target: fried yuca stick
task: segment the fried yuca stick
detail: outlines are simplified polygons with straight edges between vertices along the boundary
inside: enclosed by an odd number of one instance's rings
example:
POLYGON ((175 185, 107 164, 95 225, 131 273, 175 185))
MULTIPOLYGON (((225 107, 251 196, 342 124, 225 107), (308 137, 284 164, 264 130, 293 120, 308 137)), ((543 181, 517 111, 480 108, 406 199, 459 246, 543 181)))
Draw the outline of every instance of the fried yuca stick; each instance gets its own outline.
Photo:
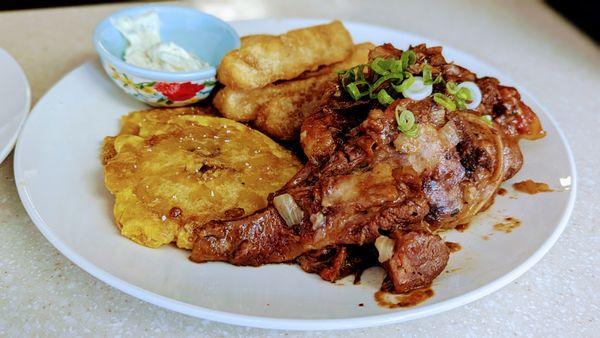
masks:
POLYGON ((336 78, 335 71, 350 68, 358 64, 367 63, 369 51, 375 46, 369 42, 354 46, 350 57, 338 63, 323 67, 314 72, 305 73, 298 79, 285 81, 262 88, 247 91, 233 89, 229 87, 225 87, 218 92, 213 103, 225 117, 246 122, 254 120, 258 129, 274 137, 284 140, 291 140, 297 138, 299 129, 305 117, 313 111, 319 104, 327 84, 336 78))
POLYGON ((348 57, 353 45, 351 36, 340 21, 334 21, 328 24, 314 26, 290 31, 278 36, 261 35, 257 38, 250 38, 251 43, 246 43, 239 49, 229 52, 222 60, 218 70, 217 76, 220 82, 229 87, 245 90, 260 88, 276 81, 292 79, 306 71, 314 70, 321 66, 341 61, 348 57))
POLYGON ((262 34, 255 34, 253 35, 249 35, 241 37, 241 46, 242 48, 256 43, 264 43, 272 40, 277 37, 276 35, 262 34))

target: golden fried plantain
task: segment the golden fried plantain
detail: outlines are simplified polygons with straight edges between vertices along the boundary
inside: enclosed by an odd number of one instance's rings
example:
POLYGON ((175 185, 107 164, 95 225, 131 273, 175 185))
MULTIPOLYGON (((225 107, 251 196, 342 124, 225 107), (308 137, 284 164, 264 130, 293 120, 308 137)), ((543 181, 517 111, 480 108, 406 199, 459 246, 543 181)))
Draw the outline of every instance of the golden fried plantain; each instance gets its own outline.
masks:
POLYGON ((353 45, 351 36, 340 21, 333 21, 332 23, 293 30, 281 35, 276 36, 260 35, 256 37, 247 38, 245 43, 238 49, 231 51, 222 60, 218 70, 217 76, 220 82, 229 87, 245 90, 260 88, 276 81, 292 79, 309 70, 316 70, 319 66, 326 65, 341 61, 349 56, 353 45))
POLYGON ((351 56, 338 63, 323 67, 315 71, 302 74, 298 79, 284 81, 258 89, 245 91, 226 87, 220 90, 215 97, 213 103, 225 117, 246 122, 255 120, 256 127, 271 136, 284 140, 292 140, 296 138, 301 124, 305 117, 313 111, 321 103, 322 94, 329 82, 336 78, 335 70, 350 68, 358 64, 367 63, 369 51, 375 46, 370 43, 364 43, 354 46, 351 56))
POLYGON ((114 217, 123 235, 136 242, 151 247, 156 247, 173 242, 179 247, 188 249, 192 248, 194 228, 203 226, 207 221, 236 217, 251 213, 266 206, 268 194, 280 188, 300 169, 300 163, 290 152, 259 132, 237 122, 222 118, 204 115, 196 108, 180 108, 176 109, 158 109, 134 112, 123 117, 122 131, 116 136, 105 138, 102 155, 106 187, 115 196, 114 217))

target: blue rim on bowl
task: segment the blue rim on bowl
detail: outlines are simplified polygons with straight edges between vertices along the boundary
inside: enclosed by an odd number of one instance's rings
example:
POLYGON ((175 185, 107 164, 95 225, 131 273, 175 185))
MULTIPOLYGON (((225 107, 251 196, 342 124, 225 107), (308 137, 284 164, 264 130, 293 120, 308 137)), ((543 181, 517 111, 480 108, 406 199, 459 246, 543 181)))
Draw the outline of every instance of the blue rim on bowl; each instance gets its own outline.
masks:
POLYGON ((127 15, 138 15, 145 12, 152 11, 157 11, 158 13, 179 14, 183 16, 188 16, 191 14, 209 23, 219 27, 234 40, 233 48, 239 48, 240 44, 240 40, 236 31, 228 24, 222 20, 216 17, 193 8, 180 6, 166 5, 147 5, 129 8, 118 11, 110 15, 101 21, 95 28, 93 38, 94 47, 101 57, 118 67, 137 76, 163 81, 191 81, 200 78, 209 78, 215 76, 218 64, 210 63, 211 67, 200 71, 178 72, 172 72, 153 70, 135 66, 125 62, 122 58, 116 56, 110 51, 106 47, 102 42, 102 35, 107 29, 113 29, 111 19, 127 15))

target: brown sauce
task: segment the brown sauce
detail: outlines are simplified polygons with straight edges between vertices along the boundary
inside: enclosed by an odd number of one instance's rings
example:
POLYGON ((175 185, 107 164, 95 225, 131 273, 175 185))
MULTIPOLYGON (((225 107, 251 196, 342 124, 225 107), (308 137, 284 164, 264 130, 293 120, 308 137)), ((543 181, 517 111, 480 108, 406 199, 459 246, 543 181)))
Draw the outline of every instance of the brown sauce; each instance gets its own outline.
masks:
POLYGON ((535 194, 543 192, 550 192, 554 191, 545 183, 540 183, 529 179, 527 180, 515 183, 512 185, 514 189, 520 192, 531 194, 535 194))
POLYGON ((502 196, 506 195, 508 191, 507 190, 503 188, 499 188, 497 192, 498 195, 502 196))
POLYGON ((496 224, 493 226, 494 230, 503 232, 507 233, 511 233, 513 230, 521 225, 521 221, 520 220, 513 217, 505 217, 505 222, 501 222, 496 224))
POLYGON ((461 268, 452 268, 454 269, 446 270, 445 269, 445 273, 452 273, 457 272, 461 270, 461 268))
POLYGON ((463 232, 467 230, 469 226, 469 223, 463 223, 465 224, 460 224, 455 227, 456 230, 460 232, 463 232))
POLYGON ((446 246, 449 248, 451 253, 453 253, 461 250, 462 248, 460 244, 459 243, 451 242, 445 242, 446 246))
POLYGON ((381 290, 377 291, 374 296, 376 301, 379 306, 391 309, 403 307, 409 307, 417 305, 430 298, 435 294, 431 288, 424 288, 422 289, 417 289, 405 294, 396 294, 388 292, 381 290))
POLYGON ((354 276, 353 284, 356 285, 360 284, 362 275, 366 269, 361 269, 357 271, 354 276))

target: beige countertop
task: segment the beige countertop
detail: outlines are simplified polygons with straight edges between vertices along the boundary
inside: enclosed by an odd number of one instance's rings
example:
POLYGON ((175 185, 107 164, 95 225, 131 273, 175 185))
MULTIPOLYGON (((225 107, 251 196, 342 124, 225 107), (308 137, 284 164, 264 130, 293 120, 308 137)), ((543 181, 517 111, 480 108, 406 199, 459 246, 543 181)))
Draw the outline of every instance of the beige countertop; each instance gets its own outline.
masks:
MULTIPOLYGON (((515 336, 597 336, 600 331, 600 283, 600 232, 598 219, 600 195, 600 50, 594 43, 539 1, 371 1, 321 0, 281 1, 215 0, 193 2, 194 6, 227 20, 269 17, 305 17, 336 18, 373 23, 412 32, 444 42, 486 61, 514 78, 545 106, 565 132, 574 153, 579 177, 579 189, 575 209, 567 228, 551 251, 532 269, 503 289, 476 302, 436 316, 401 324, 367 329, 311 334, 330 337, 371 336, 515 336)), ((12 169, 12 155, 0 165, 0 294, 0 336, 58 335, 138 336, 144 334, 159 336, 197 335, 204 336, 295 336, 301 333, 237 327, 198 319, 168 311, 133 298, 97 280, 70 262, 49 244, 29 219, 17 196, 12 169)), ((23 66, 31 84, 34 104, 57 80, 79 64, 95 56, 91 41, 92 28, 106 15, 123 5, 99 6, 6 12, 0 12, 0 46, 13 55, 23 66)))

